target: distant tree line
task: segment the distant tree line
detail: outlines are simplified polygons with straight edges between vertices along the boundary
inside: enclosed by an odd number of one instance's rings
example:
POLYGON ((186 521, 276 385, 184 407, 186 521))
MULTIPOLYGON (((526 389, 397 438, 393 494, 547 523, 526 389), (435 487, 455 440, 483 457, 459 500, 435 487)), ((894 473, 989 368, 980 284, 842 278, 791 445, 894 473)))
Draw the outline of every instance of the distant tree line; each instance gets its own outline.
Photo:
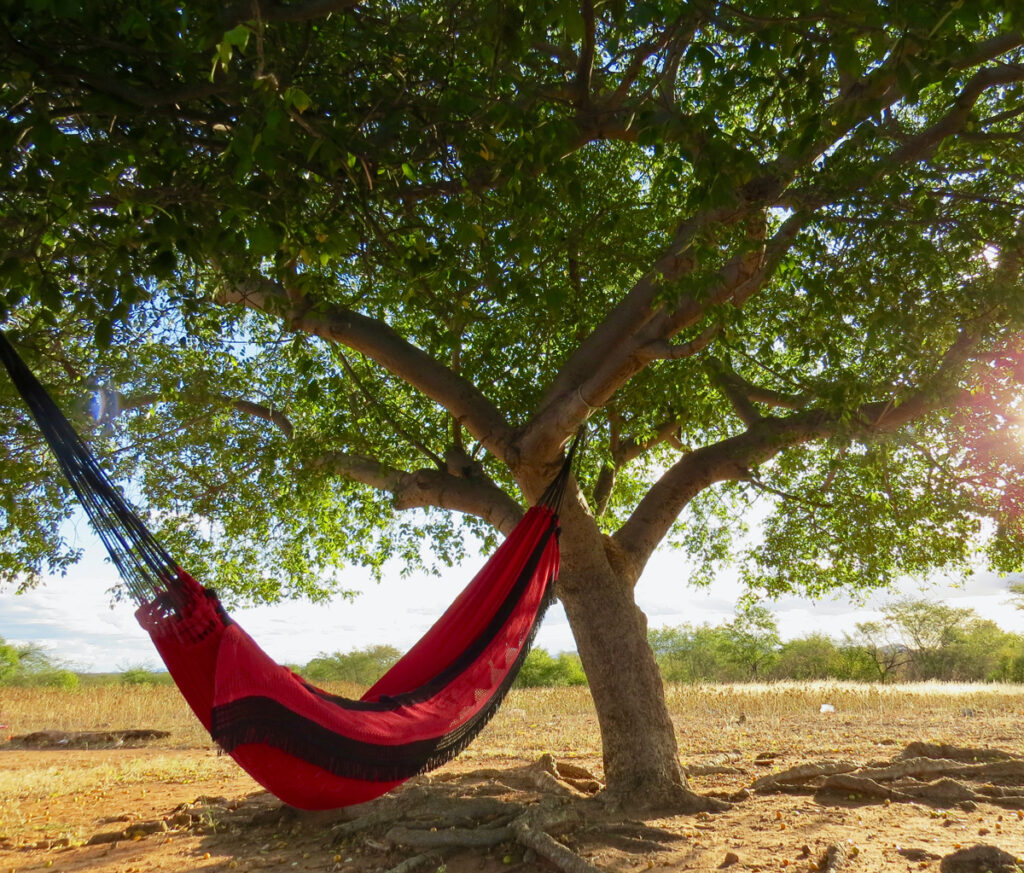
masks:
MULTIPOLYGON (((925 599, 905 598, 885 605, 878 620, 859 623, 839 641, 817 631, 783 642, 773 613, 759 603, 738 610, 732 620, 715 626, 688 624, 649 630, 648 639, 664 679, 671 682, 725 682, 832 679, 877 682, 911 681, 1008 682, 1024 683, 1024 635, 1008 632, 971 610, 925 599)), ((293 670, 312 682, 346 682, 369 687, 400 659, 402 653, 391 645, 374 645, 346 652, 324 653, 293 670)), ((37 644, 11 644, 0 638, 0 685, 78 687, 80 678, 37 644)), ((517 687, 574 686, 588 684, 579 656, 573 652, 551 653, 535 646, 526 657, 516 682, 517 687)), ((168 674, 134 666, 101 677, 83 674, 89 685, 102 680, 133 684, 169 684, 168 674)), ((1010 585, 1013 606, 1024 610, 1024 582, 1010 585)))
MULTIPOLYGON (((882 609, 880 620, 859 623, 839 641, 817 631, 782 643, 774 615, 761 604, 739 611, 732 621, 716 626, 687 624, 650 630, 648 637, 666 681, 694 682, 703 681, 802 680, 825 679, 891 682, 932 680, 973 682, 996 681, 1024 682, 1024 636, 1002 630, 995 622, 980 617, 973 609, 954 607, 936 601, 909 598, 893 602, 882 609)), ((1024 598, 1024 586, 1013 587, 1019 604, 1024 598)))
MULTIPOLYGON (((401 652, 392 646, 384 645, 375 645, 344 653, 338 652, 331 654, 322 653, 302 667, 297 668, 297 672, 305 678, 313 682, 343 681, 365 686, 371 685, 401 658, 401 652)), ((586 678, 578 655, 571 653, 552 655, 542 648, 534 648, 529 653, 520 671, 517 681, 519 687, 586 685, 586 678)))
MULTIPOLYGON (((782 642, 775 617, 767 607, 757 604, 738 610, 732 620, 715 626, 687 624, 650 630, 647 637, 666 682, 725 682, 828 679, 879 682, 936 680, 970 682, 1001 681, 1024 682, 1024 636, 1002 630, 995 622, 980 617, 973 609, 953 607, 941 602, 910 598, 894 601, 882 609, 879 620, 858 623, 840 641, 818 631, 782 642)), ((322 654, 297 671, 312 681, 345 681, 368 686, 398 660, 401 652, 390 646, 373 646, 344 653, 322 654)), ((515 684, 519 687, 586 685, 587 680, 577 653, 567 652, 555 654, 536 646, 527 656, 515 684)), ((1011 586, 1016 607, 1024 609, 1024 583, 1011 586)))

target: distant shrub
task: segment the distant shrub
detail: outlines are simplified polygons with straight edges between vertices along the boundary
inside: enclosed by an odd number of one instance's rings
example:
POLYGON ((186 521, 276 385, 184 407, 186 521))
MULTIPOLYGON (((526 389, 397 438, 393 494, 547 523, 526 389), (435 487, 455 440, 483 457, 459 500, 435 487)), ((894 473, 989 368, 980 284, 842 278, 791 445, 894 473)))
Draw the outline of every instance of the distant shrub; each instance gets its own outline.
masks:
POLYGON ((54 687, 68 689, 78 688, 79 682, 78 676, 73 672, 64 668, 61 661, 55 659, 40 645, 33 643, 18 645, 11 644, 0 638, 0 684, 18 687, 54 687))
POLYGON ((528 654, 521 668, 515 684, 520 687, 582 686, 588 684, 579 656, 575 653, 562 653, 557 656, 553 656, 543 648, 534 648, 528 654))
POLYGON ((166 685, 172 682, 170 675, 166 673, 153 671, 143 666, 128 667, 120 672, 120 684, 127 685, 166 685))
POLYGON ((29 672, 19 672, 7 679, 4 684, 16 687, 52 687, 67 690, 73 690, 79 688, 79 677, 72 671, 60 668, 50 668, 29 672))
POLYGON ((785 680, 816 680, 844 678, 853 678, 843 675, 846 670, 839 647, 830 637, 822 633, 812 633, 802 637, 790 640, 782 644, 776 661, 771 670, 771 678, 785 680))
POLYGON ((314 682, 345 681, 364 686, 371 686, 392 666, 401 658, 401 652, 391 645, 376 645, 344 653, 337 652, 330 655, 322 653, 298 671, 304 678, 314 682))

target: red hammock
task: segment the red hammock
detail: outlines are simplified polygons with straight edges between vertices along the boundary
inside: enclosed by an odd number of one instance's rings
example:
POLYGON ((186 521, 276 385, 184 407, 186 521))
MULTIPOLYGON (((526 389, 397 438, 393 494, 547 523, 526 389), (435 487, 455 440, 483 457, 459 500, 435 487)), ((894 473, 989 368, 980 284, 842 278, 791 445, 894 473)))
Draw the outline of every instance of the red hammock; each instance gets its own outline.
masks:
POLYGON ((90 451, 0 331, 0 355, 140 608, 135 615, 149 634, 178 687, 210 735, 259 783, 290 805, 306 809, 327 809, 364 802, 384 793, 415 774, 437 767, 454 757, 483 729, 512 684, 551 597, 549 587, 559 568, 557 507, 567 479, 572 452, 539 506, 532 507, 488 562, 423 638, 358 701, 336 697, 313 686, 289 670, 274 663, 226 613, 214 594, 195 581, 170 558, 101 470, 90 451))

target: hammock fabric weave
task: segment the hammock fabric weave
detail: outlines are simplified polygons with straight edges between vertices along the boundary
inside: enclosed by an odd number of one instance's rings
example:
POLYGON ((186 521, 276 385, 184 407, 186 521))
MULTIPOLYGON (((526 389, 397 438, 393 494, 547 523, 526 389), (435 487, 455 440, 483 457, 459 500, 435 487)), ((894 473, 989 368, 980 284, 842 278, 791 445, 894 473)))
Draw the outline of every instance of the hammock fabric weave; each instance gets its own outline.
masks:
POLYGON ((468 745, 494 714, 515 678, 551 598, 551 586, 559 566, 557 510, 569 471, 572 452, 539 504, 529 510, 488 562, 420 641, 358 701, 327 694, 275 662, 227 615, 214 593, 196 582, 168 555, 99 466, 92 453, 0 331, 0 356, 138 605, 136 617, 149 634, 180 691, 211 736, 261 785, 290 805, 305 809, 329 809, 364 802, 385 793, 409 777, 444 764, 468 745))

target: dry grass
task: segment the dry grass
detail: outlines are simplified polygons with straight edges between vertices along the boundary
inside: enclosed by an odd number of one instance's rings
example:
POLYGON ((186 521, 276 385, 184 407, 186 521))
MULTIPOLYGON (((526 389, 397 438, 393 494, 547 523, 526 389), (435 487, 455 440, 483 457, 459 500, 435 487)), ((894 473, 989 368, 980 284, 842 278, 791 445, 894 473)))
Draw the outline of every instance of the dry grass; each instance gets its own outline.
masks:
MULTIPOLYGON (((47 689, 0 689, 0 719, 16 734, 38 729, 88 730, 151 727, 173 731, 159 749, 9 751, 0 755, 0 851, 7 869, 96 869, 108 873, 145 869, 172 871, 202 866, 201 858, 237 858, 240 870, 267 868, 268 830, 257 835, 198 834, 190 830, 125 844, 119 855, 74 849, 97 832, 119 830, 127 820, 157 821, 184 802, 213 803, 202 798, 255 796, 258 787, 226 756, 219 756, 173 687, 109 686, 67 692, 47 689)), ((1002 685, 952 686, 936 684, 879 687, 844 683, 782 683, 734 686, 670 685, 665 690, 684 761, 696 791, 733 793, 759 776, 817 759, 888 760, 907 742, 922 740, 1022 751, 1024 687, 1002 685), (715 775, 697 765, 721 763, 738 764, 736 772, 715 775), (822 703, 835 709, 822 714, 822 703)), ((686 817, 673 826, 683 839, 668 869, 718 870, 727 852, 739 852, 747 869, 778 869, 779 858, 800 862, 804 843, 820 854, 828 843, 852 844, 863 850, 861 869, 904 869, 895 844, 926 844, 936 852, 950 852, 978 834, 991 832, 1005 850, 1021 853, 1019 824, 998 810, 945 818, 914 804, 819 804, 785 795, 756 795, 720 820, 694 826, 686 817)), ((576 759, 600 776, 600 739, 592 701, 586 688, 514 690, 489 727, 449 769, 449 773, 535 760, 542 752, 576 759)), ((305 869, 337 869, 336 845, 320 845, 312 835, 300 862, 305 869)), ((352 854, 351 873, 366 873, 385 868, 382 856, 352 854)), ((481 869, 483 857, 474 856, 448 867, 458 873, 481 869)), ((621 856, 606 869, 625 870, 637 867, 637 858, 621 856)), ((276 870, 295 864, 302 847, 281 856, 276 870)), ((359 689, 334 685, 333 692, 358 697, 359 689)))
POLYGON ((874 713, 882 720, 912 709, 933 708, 1000 708, 1019 709, 1024 703, 1024 686, 1008 684, 957 684, 936 682, 884 685, 850 682, 811 681, 803 682, 755 683, 716 686, 703 684, 692 685, 674 684, 666 688, 670 710, 675 714, 691 716, 695 713, 711 718, 745 715, 749 717, 778 718, 820 711, 821 704, 830 704, 840 713, 874 713))
POLYGON ((230 757, 212 754, 200 758, 193 751, 179 754, 171 752, 146 757, 105 755, 101 752, 91 753, 88 759, 78 756, 56 764, 53 756, 39 755, 40 766, 32 769, 0 769, 0 813, 6 798, 50 798, 79 795, 101 796, 116 788, 130 785, 159 783, 188 785, 237 775, 238 767, 230 757))
MULTIPOLYGON (((0 688, 0 724, 6 724, 3 736, 19 735, 41 730, 90 731, 147 728, 169 731, 172 737, 160 745, 169 748, 212 748, 211 740, 174 686, 156 685, 124 685, 110 684, 67 690, 52 688, 0 688)), ((332 683, 326 689, 335 694, 358 697, 363 690, 349 683, 332 683)))
MULTIPOLYGON (((884 686, 833 682, 789 682, 768 684, 706 685, 670 684, 665 693, 684 757, 783 743, 811 754, 846 748, 852 741, 872 736, 898 743, 943 738, 949 742, 971 738, 975 713, 1019 742, 1019 724, 1024 712, 1024 687, 1017 685, 949 685, 929 683, 884 686), (832 704, 836 712, 820 713, 822 703, 832 704)), ((561 757, 600 757, 600 737, 592 701, 587 688, 515 689, 489 727, 465 754, 465 758, 531 758, 547 751, 561 757)))
MULTIPOLYGON (((927 739, 954 733, 970 734, 970 715, 983 714, 1015 735, 1024 709, 1024 687, 1013 685, 951 685, 936 683, 885 686, 834 682, 790 682, 720 686, 672 684, 665 691, 684 755, 771 741, 771 737, 803 737, 809 749, 841 747, 843 738, 888 729, 895 741, 927 739), (823 702, 835 707, 835 713, 820 714, 823 702)), ((4 689, 0 702, 0 723, 7 723, 6 734, 19 734, 37 730, 102 730, 146 727, 170 731, 172 736, 160 745, 167 749, 213 749, 212 743, 174 688, 155 686, 102 686, 68 691, 52 689, 4 689)), ((530 758, 547 751, 563 757, 599 757, 600 741, 594 707, 587 688, 514 689, 490 726, 464 755, 468 758, 530 758)), ((357 698, 360 688, 341 684, 329 686, 331 692, 357 698)))
POLYGON ((41 730, 82 731, 114 730, 145 727, 172 732, 171 744, 182 749, 209 746, 210 740, 174 686, 110 685, 67 690, 48 688, 4 688, 0 697, 0 722, 9 725, 5 730, 8 735, 19 735, 41 730))

